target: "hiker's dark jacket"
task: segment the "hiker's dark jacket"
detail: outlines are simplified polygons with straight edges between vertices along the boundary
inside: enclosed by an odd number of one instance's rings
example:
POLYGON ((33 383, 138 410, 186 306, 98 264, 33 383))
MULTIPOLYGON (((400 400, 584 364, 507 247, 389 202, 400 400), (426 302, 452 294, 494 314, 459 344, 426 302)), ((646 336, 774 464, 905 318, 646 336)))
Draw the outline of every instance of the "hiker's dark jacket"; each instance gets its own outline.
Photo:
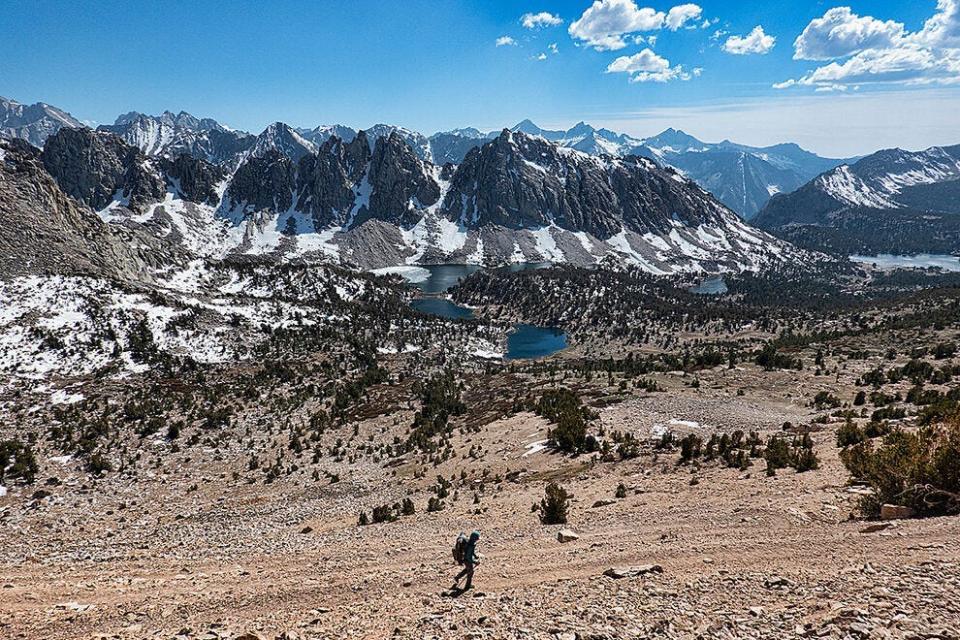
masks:
POLYGON ((476 552, 476 546, 478 539, 471 537, 467 542, 464 548, 464 563, 472 565, 478 563, 478 558, 476 552))

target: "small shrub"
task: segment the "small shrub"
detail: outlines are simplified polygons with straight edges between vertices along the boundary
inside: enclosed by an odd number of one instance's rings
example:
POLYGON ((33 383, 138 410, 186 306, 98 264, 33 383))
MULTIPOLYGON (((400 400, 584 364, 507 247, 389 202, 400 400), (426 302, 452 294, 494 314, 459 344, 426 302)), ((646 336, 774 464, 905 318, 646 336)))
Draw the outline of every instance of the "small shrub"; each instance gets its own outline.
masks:
POLYGON ((34 482, 39 468, 30 445, 17 440, 0 441, 0 482, 9 477, 30 484, 34 482))
POLYGON ((568 512, 569 508, 569 502, 572 497, 564 488, 555 483, 551 482, 546 486, 544 498, 540 501, 540 520, 543 525, 562 524, 567 523, 568 512))
POLYGON ((397 518, 395 511, 390 505, 382 505, 374 508, 372 514, 373 523, 394 522, 397 518))
POLYGON ((837 446, 840 448, 858 444, 867 438, 864 432, 852 419, 847 419, 845 423, 837 431, 837 446))
POLYGON ((701 456, 702 452, 703 442, 702 438, 694 434, 689 434, 680 441, 681 449, 680 463, 687 463, 701 456))
POLYGON ((546 391, 539 400, 536 406, 536 413, 556 425, 548 434, 552 445, 567 453, 581 453, 595 448, 595 439, 593 447, 588 444, 587 429, 587 422, 593 417, 589 409, 583 406, 578 396, 571 391, 564 389, 546 391))

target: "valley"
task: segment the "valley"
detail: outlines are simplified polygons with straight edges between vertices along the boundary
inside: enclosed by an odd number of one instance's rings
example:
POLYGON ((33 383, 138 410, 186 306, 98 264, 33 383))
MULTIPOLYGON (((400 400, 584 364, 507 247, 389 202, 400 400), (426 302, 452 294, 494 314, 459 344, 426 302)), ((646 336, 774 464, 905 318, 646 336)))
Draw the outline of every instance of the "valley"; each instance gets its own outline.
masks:
POLYGON ((326 638, 532 638, 548 640, 647 638, 959 638, 960 478, 960 294, 949 195, 957 176, 955 148, 830 161, 791 145, 706 144, 675 129, 640 139, 581 123, 568 130, 544 130, 529 121, 490 134, 469 128, 428 136, 400 127, 290 126, 277 121, 255 136, 185 113, 123 114, 113 124, 88 127, 60 109, 5 101, 0 151, 0 637, 18 639, 304 640, 326 638), (456 534, 478 530, 480 558, 471 589, 454 588, 456 534))

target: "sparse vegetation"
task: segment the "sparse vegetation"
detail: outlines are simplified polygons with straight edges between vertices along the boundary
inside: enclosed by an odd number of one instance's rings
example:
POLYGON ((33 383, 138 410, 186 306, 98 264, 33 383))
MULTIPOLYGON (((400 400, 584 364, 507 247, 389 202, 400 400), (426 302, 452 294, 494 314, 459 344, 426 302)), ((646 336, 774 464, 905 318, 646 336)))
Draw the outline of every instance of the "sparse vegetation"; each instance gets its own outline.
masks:
POLYGON ((541 501, 539 507, 539 516, 541 523, 545 525, 566 524, 568 519, 569 503, 573 496, 558 484, 551 482, 546 486, 544 497, 541 501))
POLYGON ((878 517, 882 504, 892 504, 910 507, 919 516, 951 515, 960 513, 960 417, 954 416, 946 424, 926 427, 912 431, 897 429, 887 434, 878 444, 868 439, 841 452, 841 457, 852 478, 865 483, 874 491, 860 499, 860 508, 867 517, 878 517))

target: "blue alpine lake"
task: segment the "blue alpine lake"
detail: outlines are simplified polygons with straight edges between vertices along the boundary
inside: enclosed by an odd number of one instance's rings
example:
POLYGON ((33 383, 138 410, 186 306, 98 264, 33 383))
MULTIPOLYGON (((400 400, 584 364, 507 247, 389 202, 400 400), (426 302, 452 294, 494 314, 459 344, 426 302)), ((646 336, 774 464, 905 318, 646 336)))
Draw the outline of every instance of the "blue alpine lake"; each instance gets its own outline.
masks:
POLYGON ((525 359, 545 357, 563 349, 567 346, 566 334, 559 329, 539 327, 527 324, 517 324, 512 332, 508 334, 506 359, 525 359))
MULTIPOLYGON (((466 319, 474 317, 473 310, 440 296, 464 278, 483 268, 478 265, 427 265, 396 271, 426 295, 412 301, 412 307, 421 312, 453 319, 466 319)), ((526 324, 516 324, 508 334, 505 358, 509 360, 546 357, 567 347, 567 337, 563 331, 552 327, 542 327, 526 324)), ((512 271, 520 271, 548 267, 549 263, 522 263, 505 267, 512 271)))

